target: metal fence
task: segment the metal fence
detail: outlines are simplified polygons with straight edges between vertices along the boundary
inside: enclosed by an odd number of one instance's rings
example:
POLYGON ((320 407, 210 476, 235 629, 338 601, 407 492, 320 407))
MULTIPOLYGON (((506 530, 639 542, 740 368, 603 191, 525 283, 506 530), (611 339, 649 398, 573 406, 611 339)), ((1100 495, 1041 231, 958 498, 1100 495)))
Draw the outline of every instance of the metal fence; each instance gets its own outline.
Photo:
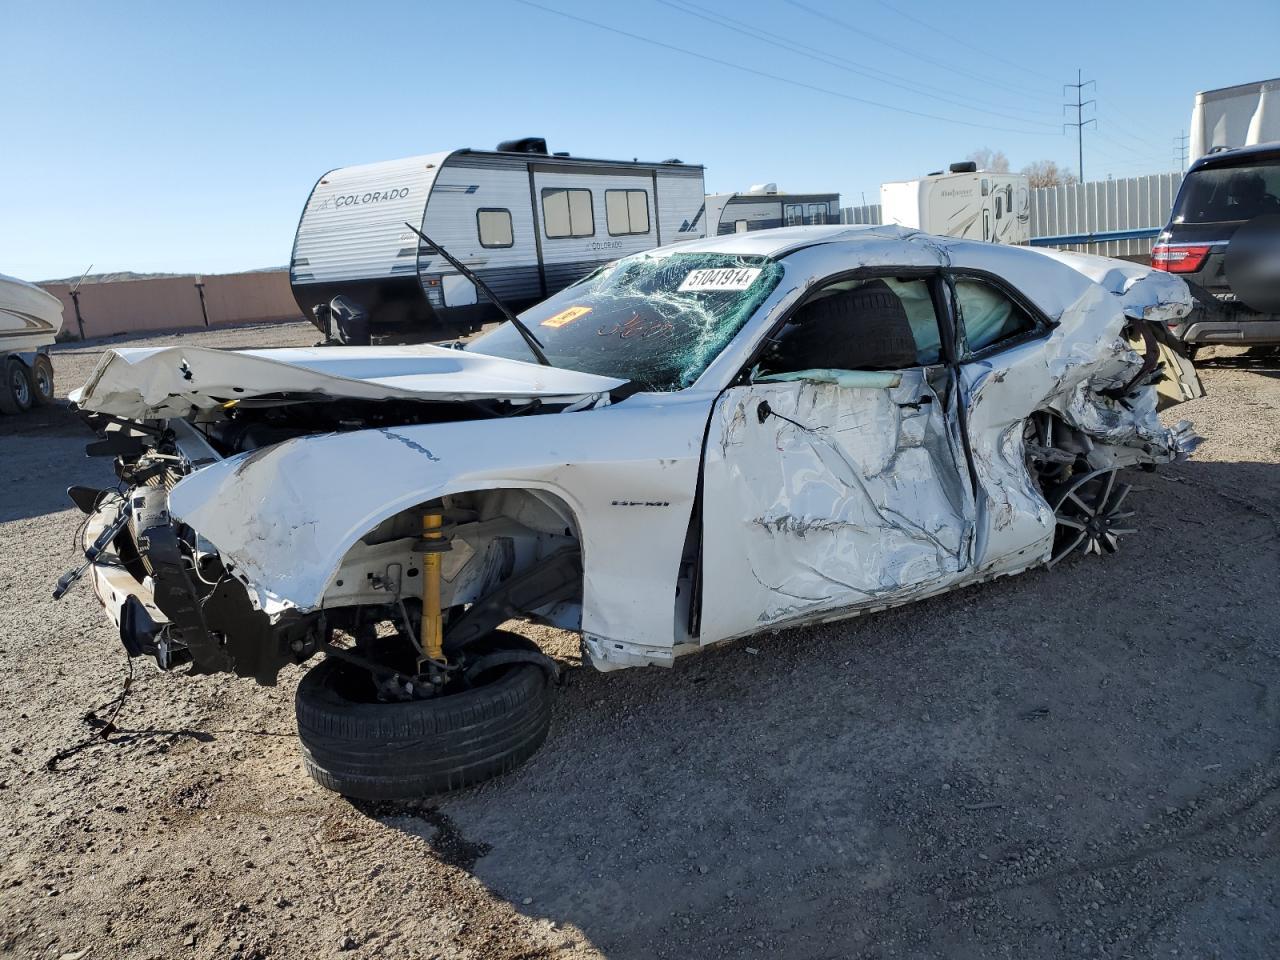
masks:
MULTIPOLYGON (((1167 223, 1183 174, 1175 172, 1031 190, 1030 245, 1054 247, 1116 257, 1149 257, 1154 236, 1167 223)), ((878 224, 882 222, 880 204, 841 208, 841 222, 849 224, 878 224)))
POLYGON ((1118 257, 1145 257, 1150 255, 1153 238, 1166 224, 1183 175, 1179 172, 1167 173, 1031 190, 1031 244, 1118 257))
POLYGON ((881 204, 868 204, 860 206, 845 207, 841 209, 841 223, 848 224, 866 224, 877 225, 881 223, 881 204))

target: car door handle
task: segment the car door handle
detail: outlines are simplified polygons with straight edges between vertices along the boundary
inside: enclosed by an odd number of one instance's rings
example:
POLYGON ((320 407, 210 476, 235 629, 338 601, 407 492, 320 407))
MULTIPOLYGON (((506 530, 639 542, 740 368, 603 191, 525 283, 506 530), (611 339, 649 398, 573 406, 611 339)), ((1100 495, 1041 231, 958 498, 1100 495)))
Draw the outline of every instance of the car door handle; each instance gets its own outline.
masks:
POLYGON ((904 402, 897 404, 901 408, 908 408, 919 411, 922 406, 933 402, 933 397, 930 395, 923 395, 915 401, 911 402, 904 402))

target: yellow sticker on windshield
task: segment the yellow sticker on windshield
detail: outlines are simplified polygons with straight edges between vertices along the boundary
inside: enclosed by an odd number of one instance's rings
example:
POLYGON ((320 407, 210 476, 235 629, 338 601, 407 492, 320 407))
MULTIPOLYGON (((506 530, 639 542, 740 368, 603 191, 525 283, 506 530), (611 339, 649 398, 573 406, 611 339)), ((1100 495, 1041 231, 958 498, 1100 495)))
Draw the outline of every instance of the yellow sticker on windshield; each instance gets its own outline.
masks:
POLYGON ((592 311, 592 307, 578 306, 572 306, 542 321, 540 325, 555 328, 559 328, 583 317, 592 311))

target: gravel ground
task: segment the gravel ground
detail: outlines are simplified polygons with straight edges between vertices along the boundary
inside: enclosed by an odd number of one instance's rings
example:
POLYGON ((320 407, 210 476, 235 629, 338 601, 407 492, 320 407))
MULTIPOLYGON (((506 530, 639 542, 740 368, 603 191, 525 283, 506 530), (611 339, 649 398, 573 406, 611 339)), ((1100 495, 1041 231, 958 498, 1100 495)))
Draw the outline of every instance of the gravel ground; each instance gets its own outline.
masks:
MULTIPOLYGON (((0 955, 43 958, 312 957, 343 953, 401 958, 670 957, 1275 957, 1280 954, 1280 635, 1280 549, 1280 366, 1224 354, 1203 372, 1210 396, 1179 408, 1208 439, 1192 462, 1132 476, 1141 529, 1116 557, 1084 559, 848 623, 785 632, 685 661, 672 671, 568 672, 546 747, 515 774, 430 804, 392 809, 352 803, 315 787, 303 774, 293 738, 291 696, 300 671, 286 670, 277 689, 229 679, 161 675, 141 660, 109 741, 96 733, 127 673, 121 647, 85 586, 57 604, 48 595, 55 577, 72 563, 77 518, 60 492, 69 482, 107 483, 108 465, 81 456, 87 434, 63 407, 0 421, 0 955)), ((315 331, 301 323, 145 340, 230 346, 311 344, 315 331)), ((58 348, 54 364, 63 390, 82 381, 109 342, 58 348)), ((530 631, 569 667, 578 664, 575 644, 562 633, 530 631)))

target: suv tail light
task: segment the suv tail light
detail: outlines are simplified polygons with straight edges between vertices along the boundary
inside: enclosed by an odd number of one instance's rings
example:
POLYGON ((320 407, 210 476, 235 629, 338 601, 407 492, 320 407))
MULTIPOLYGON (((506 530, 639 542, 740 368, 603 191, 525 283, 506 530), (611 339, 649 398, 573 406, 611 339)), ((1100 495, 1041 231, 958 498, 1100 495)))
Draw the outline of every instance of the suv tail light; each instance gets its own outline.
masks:
POLYGON ((1211 249, 1210 245, 1178 245, 1158 244, 1152 248, 1151 261, 1154 268, 1173 273, 1192 273, 1201 269, 1211 249))

